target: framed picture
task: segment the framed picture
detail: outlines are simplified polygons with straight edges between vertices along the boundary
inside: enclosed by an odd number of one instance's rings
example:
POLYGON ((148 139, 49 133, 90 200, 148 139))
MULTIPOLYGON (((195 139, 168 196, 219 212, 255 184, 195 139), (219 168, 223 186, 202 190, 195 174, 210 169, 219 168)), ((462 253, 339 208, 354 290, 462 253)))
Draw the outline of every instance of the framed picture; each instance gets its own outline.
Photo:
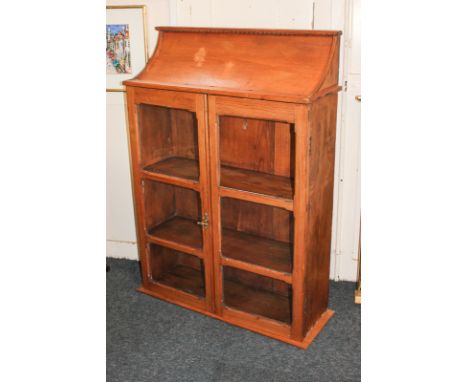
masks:
POLYGON ((144 67, 148 59, 147 31, 146 18, 146 5, 129 5, 127 6, 106 6, 106 91, 114 92, 117 91, 125 91, 122 81, 135 77, 144 67))

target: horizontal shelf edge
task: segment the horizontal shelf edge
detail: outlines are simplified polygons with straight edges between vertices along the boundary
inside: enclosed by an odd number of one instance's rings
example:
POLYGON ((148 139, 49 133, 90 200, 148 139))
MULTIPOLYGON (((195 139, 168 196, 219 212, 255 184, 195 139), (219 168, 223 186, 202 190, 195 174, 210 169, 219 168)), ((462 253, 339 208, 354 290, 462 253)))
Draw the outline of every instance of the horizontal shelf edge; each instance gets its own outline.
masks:
POLYGON ((182 187, 191 189, 198 192, 200 191, 200 187, 199 182, 187 179, 175 177, 163 174, 155 173, 144 170, 141 170, 141 176, 143 179, 157 181, 164 183, 182 187))
POLYGON ((292 275, 287 273, 282 272, 254 264, 234 259, 227 257, 221 256, 222 265, 231 266, 231 267, 247 271, 264 276, 282 281, 292 285, 292 275))
POLYGON ((294 203, 292 199, 286 199, 268 195, 255 193, 248 191, 235 189, 223 186, 219 186, 219 192, 220 196, 225 197, 230 197, 236 199, 253 202, 261 204, 268 205, 285 209, 290 211, 294 211, 294 203))
POLYGON ((158 245, 162 246, 192 255, 204 259, 203 249, 199 248, 195 248, 169 240, 159 238, 159 237, 148 234, 146 236, 148 242, 158 245))

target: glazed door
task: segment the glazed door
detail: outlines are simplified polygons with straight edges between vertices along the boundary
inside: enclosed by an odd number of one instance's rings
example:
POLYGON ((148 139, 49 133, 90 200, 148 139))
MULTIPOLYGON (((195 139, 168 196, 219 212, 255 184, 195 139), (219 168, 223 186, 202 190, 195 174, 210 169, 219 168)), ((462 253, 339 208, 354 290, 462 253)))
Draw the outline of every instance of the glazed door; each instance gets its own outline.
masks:
POLYGON ((215 96, 208 96, 212 210, 213 216, 213 235, 215 290, 215 307, 218 314, 231 321, 246 322, 285 336, 290 336, 293 323, 293 279, 295 235, 294 203, 296 147, 295 123, 297 115, 297 107, 293 104, 215 96))
POLYGON ((203 310, 213 311, 213 286, 209 188, 205 95, 129 87, 127 91, 134 189, 138 225, 139 247, 144 288, 161 298, 203 310))

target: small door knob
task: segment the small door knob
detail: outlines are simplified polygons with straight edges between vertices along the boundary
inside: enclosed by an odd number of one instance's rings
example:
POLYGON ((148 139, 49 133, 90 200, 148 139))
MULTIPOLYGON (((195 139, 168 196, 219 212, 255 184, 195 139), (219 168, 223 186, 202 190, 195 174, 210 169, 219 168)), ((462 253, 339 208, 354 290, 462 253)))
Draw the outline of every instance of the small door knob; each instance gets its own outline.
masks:
POLYGON ((198 225, 202 226, 202 229, 207 229, 209 225, 208 213, 204 213, 202 219, 202 220, 197 222, 198 225))

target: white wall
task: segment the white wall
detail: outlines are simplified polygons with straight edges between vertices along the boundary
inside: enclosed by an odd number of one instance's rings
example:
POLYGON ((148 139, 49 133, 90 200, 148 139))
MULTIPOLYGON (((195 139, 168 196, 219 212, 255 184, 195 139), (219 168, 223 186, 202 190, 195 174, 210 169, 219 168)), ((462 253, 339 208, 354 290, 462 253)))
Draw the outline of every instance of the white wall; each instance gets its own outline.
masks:
MULTIPOLYGON (((106 184, 107 216, 107 247, 106 256, 119 257, 134 259, 138 259, 131 181, 129 158, 125 96, 124 92, 107 92, 106 125, 106 134, 107 148, 106 152, 107 174, 106 184)), ((157 41, 157 33, 153 28, 158 25, 170 25, 170 0, 149 0, 143 1, 119 0, 107 1, 107 5, 147 5, 148 44, 150 56, 153 51, 157 41)))
POLYGON ((240 27, 271 28, 304 29, 311 29, 313 17, 313 1, 307 0, 238 0, 234 1, 230 0, 173 0, 174 5, 173 8, 175 16, 173 20, 174 25, 218 27, 240 27))
MULTIPOLYGON (((134 2, 138 4, 147 4, 148 8, 149 44, 151 53, 155 46, 157 35, 154 31, 154 26, 163 25, 226 27, 241 27, 307 29, 331 29, 344 30, 347 23, 352 22, 352 12, 348 12, 347 3, 350 10, 354 9, 358 0, 268 0, 153 0, 134 2)), ((341 92, 339 100, 339 114, 337 126, 337 145, 336 178, 331 267, 330 277, 334 279, 355 280, 357 265, 357 240, 360 204, 359 123, 360 110, 355 107, 354 94, 360 91, 360 67, 358 76, 356 60, 361 51, 351 49, 349 41, 356 41, 357 37, 347 30, 342 42, 341 66, 342 70, 340 82, 348 81, 348 92, 341 92), (354 70, 348 70, 351 60, 354 70)), ((135 231, 128 159, 124 98, 122 94, 107 93, 107 140, 108 144, 107 157, 107 218, 108 256, 137 259, 135 231)), ((128 0, 108 1, 108 5, 129 4, 128 0)))

